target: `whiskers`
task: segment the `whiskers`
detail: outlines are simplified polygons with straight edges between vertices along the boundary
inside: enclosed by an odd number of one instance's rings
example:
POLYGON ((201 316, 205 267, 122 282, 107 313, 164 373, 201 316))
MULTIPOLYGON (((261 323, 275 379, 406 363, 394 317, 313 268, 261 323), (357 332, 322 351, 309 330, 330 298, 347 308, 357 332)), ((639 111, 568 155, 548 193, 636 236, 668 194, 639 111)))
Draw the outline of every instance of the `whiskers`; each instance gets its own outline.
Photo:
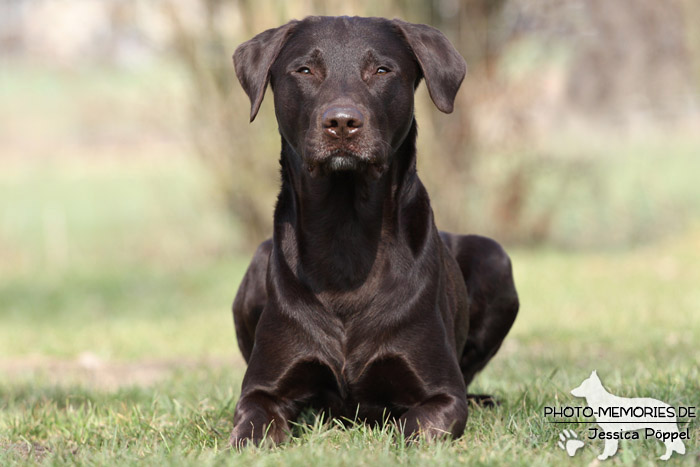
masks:
POLYGON ((390 155, 393 151, 390 144, 378 135, 366 134, 361 138, 348 141, 333 141, 311 132, 307 131, 302 158, 307 169, 312 176, 334 172, 348 171, 367 172, 374 178, 378 178, 388 168, 390 155))

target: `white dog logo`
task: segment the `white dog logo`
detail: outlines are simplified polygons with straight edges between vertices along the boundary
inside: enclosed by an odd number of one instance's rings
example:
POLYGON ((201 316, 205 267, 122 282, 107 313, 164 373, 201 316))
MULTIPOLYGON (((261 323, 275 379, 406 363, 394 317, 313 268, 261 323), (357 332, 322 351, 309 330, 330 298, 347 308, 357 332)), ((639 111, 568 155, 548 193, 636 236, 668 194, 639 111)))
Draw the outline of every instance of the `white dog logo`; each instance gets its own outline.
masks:
POLYGON ((588 405, 593 411, 597 423, 605 433, 599 438, 605 438, 604 452, 598 456, 598 460, 604 460, 616 453, 618 448, 618 442, 623 432, 641 430, 653 433, 655 437, 663 441, 667 450, 659 459, 668 460, 674 452, 685 455, 685 447, 678 429, 675 416, 668 415, 673 410, 670 405, 658 400, 650 398, 626 398, 613 395, 607 392, 594 370, 590 377, 585 380, 576 388, 571 391, 573 396, 585 398, 588 405))

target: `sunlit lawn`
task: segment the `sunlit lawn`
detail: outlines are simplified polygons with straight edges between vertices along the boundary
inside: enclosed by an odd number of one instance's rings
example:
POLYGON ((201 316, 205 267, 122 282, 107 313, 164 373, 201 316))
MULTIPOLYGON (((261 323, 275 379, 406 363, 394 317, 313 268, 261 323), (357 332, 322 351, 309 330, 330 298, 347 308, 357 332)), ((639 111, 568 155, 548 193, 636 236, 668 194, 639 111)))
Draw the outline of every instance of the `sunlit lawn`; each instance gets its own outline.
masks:
MULTIPOLYGON (((226 442, 244 368, 236 348, 229 307, 248 257, 233 253, 234 236, 207 194, 205 177, 189 159, 175 158, 169 163, 55 165, 41 168, 19 164, 0 176, 0 279, 0 463, 35 460, 57 463, 113 464, 143 459, 150 463, 214 463, 241 460, 273 465, 279 462, 333 464, 423 463, 434 461, 447 464, 492 463, 540 464, 570 462, 554 444, 561 426, 548 425, 542 416, 542 406, 577 402, 567 393, 595 368, 612 393, 653 396, 674 404, 699 405, 700 317, 700 234, 698 228, 639 247, 601 252, 565 252, 544 248, 512 251, 523 310, 499 355, 478 379, 473 390, 494 392, 504 403, 495 410, 473 410, 464 438, 454 442, 406 448, 388 427, 373 430, 362 425, 347 428, 321 422, 297 429, 297 437, 288 445, 271 450, 249 450, 241 454, 227 451, 226 442)), ((663 452, 661 442, 623 443, 615 461, 650 463, 663 452)), ((687 456, 672 459, 690 465, 698 460, 698 432, 694 423, 687 456)), ((602 448, 602 441, 591 441, 573 460, 588 464, 602 448)))
MULTIPOLYGON (((472 410, 465 435, 457 441, 406 447, 390 427, 342 426, 306 415, 291 442, 274 449, 250 449, 238 454, 226 448, 234 409, 245 367, 236 347, 230 305, 251 253, 237 252, 238 230, 216 206, 206 173, 181 141, 129 143, 158 131, 158 125, 148 121, 150 108, 168 99, 142 104, 144 89, 131 77, 84 74, 66 78, 60 89, 33 72, 11 78, 0 69, 0 119, 10 123, 0 129, 0 335, 0 465, 41 461, 50 464, 114 465, 141 461, 151 465, 236 463, 318 465, 446 464, 541 465, 590 464, 602 450, 603 441, 590 441, 572 460, 556 446, 560 430, 568 426, 548 424, 542 414, 544 405, 582 404, 568 393, 595 369, 610 392, 625 396, 651 396, 675 405, 700 405, 700 223, 687 207, 700 206, 700 187, 695 181, 700 163, 689 143, 681 142, 671 158, 660 144, 635 148, 604 166, 604 190, 589 198, 585 190, 570 199, 569 212, 557 222, 572 226, 564 235, 586 235, 597 229, 635 229, 644 219, 649 221, 634 246, 617 245, 570 252, 551 247, 511 248, 522 311, 501 351, 470 390, 494 393, 503 403, 493 410, 472 410), (105 134, 93 116, 126 122, 105 134), (28 102, 40 106, 42 112, 22 114, 28 102), (627 209, 637 214, 618 223, 616 215, 627 209), (118 94, 104 101, 112 86, 121 87, 118 94), (576 227, 585 224, 590 215, 590 231, 576 227)), ((654 464, 664 448, 658 441, 623 442, 617 455, 607 463, 654 464)), ((673 455, 671 465, 700 463, 700 432, 693 421, 686 456, 673 455)), ((570 425, 584 438, 586 428, 570 425)))

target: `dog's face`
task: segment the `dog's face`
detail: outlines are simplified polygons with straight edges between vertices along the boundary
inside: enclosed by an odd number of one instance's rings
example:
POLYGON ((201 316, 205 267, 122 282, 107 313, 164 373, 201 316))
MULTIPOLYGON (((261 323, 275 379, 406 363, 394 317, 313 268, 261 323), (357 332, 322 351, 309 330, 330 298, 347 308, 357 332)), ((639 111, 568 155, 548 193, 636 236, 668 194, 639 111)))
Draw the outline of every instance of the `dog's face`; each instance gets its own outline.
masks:
POLYGON ((358 170, 368 168, 380 172, 387 168, 389 156, 399 147, 409 130, 413 116, 413 92, 421 74, 412 51, 387 20, 334 18, 329 20, 305 20, 295 28, 272 67, 270 80, 273 91, 280 132, 304 162, 311 174, 318 170, 323 173, 339 170, 358 170))
POLYGON ((255 117, 269 80, 274 93, 275 107, 280 133, 312 177, 339 171, 366 171, 379 177, 391 163, 391 158, 406 137, 413 121, 413 93, 421 79, 425 77, 430 94, 439 109, 451 113, 454 99, 466 71, 464 61, 444 36, 434 28, 381 18, 311 17, 299 22, 294 21, 278 28, 263 32, 237 49, 234 58, 238 77, 251 100, 251 120, 255 117))

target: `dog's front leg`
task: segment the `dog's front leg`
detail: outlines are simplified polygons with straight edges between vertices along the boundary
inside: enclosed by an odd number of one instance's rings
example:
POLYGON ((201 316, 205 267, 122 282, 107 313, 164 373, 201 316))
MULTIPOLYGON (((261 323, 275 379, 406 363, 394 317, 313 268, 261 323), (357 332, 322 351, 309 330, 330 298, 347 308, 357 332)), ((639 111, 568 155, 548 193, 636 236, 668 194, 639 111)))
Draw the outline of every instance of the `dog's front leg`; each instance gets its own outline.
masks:
POLYGON ((249 444, 259 445, 265 440, 277 445, 289 437, 289 421, 298 415, 298 405, 291 400, 288 385, 281 384, 281 380, 290 370, 294 363, 291 350, 294 346, 288 335, 284 333, 282 328, 289 323, 275 316, 270 319, 275 310, 267 309, 262 315, 256 331, 256 340, 243 381, 241 396, 235 408, 234 425, 230 440, 232 447, 239 448, 249 444), (279 352, 279 349, 287 349, 287 352, 279 352))
MULTIPOLYGON (((323 341, 321 332, 314 335, 307 333, 297 319, 287 314, 279 312, 274 302, 268 302, 262 313, 255 332, 255 341, 242 385, 241 396, 235 409, 234 426, 230 441, 232 446, 236 448, 249 444, 258 445, 264 440, 278 445, 290 436, 289 421, 295 420, 303 408, 321 392, 337 393, 337 381, 333 370, 323 355, 329 346, 322 348, 319 343, 323 341)), ((323 316, 317 313, 311 316, 323 316)), ((318 330, 320 325, 313 328, 318 330)))
POLYGON ((419 405, 410 409, 400 417, 399 421, 406 439, 411 440, 418 436, 422 436, 428 439, 432 439, 444 436, 450 436, 456 438, 462 435, 466 424, 468 413, 468 407, 466 396, 459 396, 448 394, 441 394, 429 398, 419 405))
POLYGON ((289 427, 288 420, 294 418, 294 404, 291 404, 276 396, 258 391, 243 395, 236 406, 234 420, 234 427, 230 440, 232 447, 240 448, 248 444, 260 445, 263 440, 268 440, 275 444, 285 441, 289 435, 289 427))

